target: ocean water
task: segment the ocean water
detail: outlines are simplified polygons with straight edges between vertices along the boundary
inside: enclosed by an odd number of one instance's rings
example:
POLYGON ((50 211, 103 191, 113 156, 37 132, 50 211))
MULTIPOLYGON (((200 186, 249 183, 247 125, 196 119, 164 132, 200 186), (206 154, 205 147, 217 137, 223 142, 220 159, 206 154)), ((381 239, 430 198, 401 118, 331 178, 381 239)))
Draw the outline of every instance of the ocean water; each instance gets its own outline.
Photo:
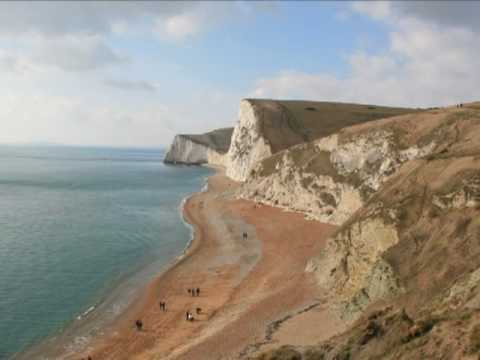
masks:
POLYGON ((199 190, 211 171, 204 168, 167 166, 162 163, 163 153, 159 150, 64 147, 30 147, 0 146, 0 359, 7 359, 45 338, 59 334, 78 320, 80 315, 99 308, 108 295, 117 290, 118 296, 110 311, 120 310, 121 286, 130 291, 145 283, 183 251, 191 237, 190 230, 183 222, 180 212, 181 201, 188 195, 199 190))

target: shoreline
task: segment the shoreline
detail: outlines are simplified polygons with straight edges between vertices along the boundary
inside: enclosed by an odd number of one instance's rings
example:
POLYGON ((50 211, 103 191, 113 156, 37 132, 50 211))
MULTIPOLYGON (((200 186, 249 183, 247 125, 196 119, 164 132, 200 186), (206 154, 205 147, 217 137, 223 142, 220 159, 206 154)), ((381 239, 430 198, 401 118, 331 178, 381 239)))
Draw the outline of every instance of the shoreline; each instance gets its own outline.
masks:
MULTIPOLYGON (((114 326, 120 316, 129 310, 132 306, 147 290, 156 279, 161 277, 186 256, 194 240, 195 229, 185 218, 185 207, 191 197, 206 191, 209 177, 215 174, 205 175, 200 191, 193 192, 183 197, 178 208, 178 214, 183 224, 189 231, 189 239, 179 252, 164 263, 159 264, 157 259, 146 264, 140 264, 134 269, 127 272, 115 281, 115 285, 106 290, 100 290, 102 294, 98 296, 81 311, 73 315, 71 319, 65 326, 21 351, 11 355, 12 360, 29 360, 33 358, 44 360, 77 358, 77 354, 86 352, 96 332, 103 332, 106 328, 114 326), (112 312, 118 306, 124 306, 120 312, 110 316, 99 314, 102 310, 106 312, 112 312), (119 305, 116 301, 116 297, 120 293, 124 301, 119 305), (133 287, 133 294, 130 289, 134 283, 139 281, 143 283, 133 287), (79 344, 79 339, 86 340, 83 344, 79 344), (75 350, 67 350, 75 346, 75 350)), ((217 171, 218 169, 210 168, 217 171)))
POLYGON ((227 179, 217 167, 213 175, 208 176, 206 191, 195 193, 186 199, 183 208, 183 219, 193 228, 193 237, 183 252, 165 269, 139 290, 135 298, 125 310, 79 353, 71 354, 59 352, 53 358, 67 360, 90 356, 94 359, 189 359, 233 359, 246 358, 259 351, 268 348, 269 344, 281 342, 285 332, 302 333, 299 327, 309 329, 318 328, 318 322, 310 320, 295 322, 297 315, 309 311, 318 313, 313 319, 321 318, 327 328, 322 336, 332 335, 338 327, 327 310, 321 306, 322 291, 315 286, 312 276, 304 272, 305 266, 312 253, 319 251, 325 244, 326 238, 336 227, 305 219, 303 215, 232 198, 231 193, 239 184, 227 179), (202 311, 193 323, 187 323, 184 318, 185 311, 201 307, 202 311), (201 287, 202 294, 199 298, 189 296, 186 290, 190 287, 201 287), (133 325, 136 318, 144 321, 144 331, 136 331, 133 325), (167 301, 167 313, 159 311, 158 301, 167 301), (242 239, 242 232, 248 232, 248 239, 242 239), (276 333, 281 324, 282 330, 277 340, 276 333))

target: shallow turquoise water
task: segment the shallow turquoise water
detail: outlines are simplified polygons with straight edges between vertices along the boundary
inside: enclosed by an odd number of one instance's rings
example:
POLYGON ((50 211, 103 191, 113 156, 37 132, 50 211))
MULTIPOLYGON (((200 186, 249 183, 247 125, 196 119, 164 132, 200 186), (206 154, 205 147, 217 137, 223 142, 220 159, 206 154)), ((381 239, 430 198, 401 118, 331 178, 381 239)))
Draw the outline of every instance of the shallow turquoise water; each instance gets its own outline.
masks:
POLYGON ((24 147, 0 146, 0 359, 4 359, 38 341, 59 331, 92 305, 96 303, 119 283, 154 262, 166 264, 183 250, 190 238, 190 230, 183 224, 179 211, 180 203, 185 196, 199 190, 210 171, 205 168, 164 166, 162 162, 163 152, 159 150, 58 147, 24 147))

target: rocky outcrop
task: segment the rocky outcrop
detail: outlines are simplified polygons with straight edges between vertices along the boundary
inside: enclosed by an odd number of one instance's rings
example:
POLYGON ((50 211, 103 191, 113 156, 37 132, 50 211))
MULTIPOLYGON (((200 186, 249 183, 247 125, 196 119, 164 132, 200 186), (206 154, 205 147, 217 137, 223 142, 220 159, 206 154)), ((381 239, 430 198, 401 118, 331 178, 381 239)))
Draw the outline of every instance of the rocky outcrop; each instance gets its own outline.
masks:
POLYGON ((394 222, 395 214, 389 214, 388 222, 384 220, 381 205, 376 206, 353 223, 340 231, 329 241, 326 251, 320 257, 312 259, 307 266, 306 271, 314 273, 320 286, 329 289, 328 293, 332 302, 336 307, 343 319, 350 320, 356 319, 361 312, 372 302, 399 294, 402 290, 390 264, 382 258, 382 254, 390 248, 398 243, 399 237, 394 222))
MULTIPOLYGON (((251 175, 239 192, 239 197, 291 210, 305 213, 308 217, 325 222, 339 225, 343 223, 356 211, 380 188, 381 184, 399 168, 401 164, 407 161, 425 156, 435 151, 436 143, 432 137, 428 143, 417 145, 405 137, 405 133, 394 127, 391 122, 383 121, 370 124, 367 131, 363 126, 350 128, 346 131, 288 149, 257 163, 251 171, 251 175)), ((397 120, 407 122, 411 119, 414 126, 413 117, 397 120)))
MULTIPOLYGON (((345 320, 357 320, 348 331, 324 344, 314 349, 326 359, 335 359, 348 348, 349 359, 368 359, 373 358, 398 359, 443 358, 462 359, 478 357, 478 344, 480 293, 478 282, 480 278, 480 243, 476 241, 480 228, 480 208, 471 204, 479 197, 478 185, 480 162, 478 154, 474 155, 468 150, 468 154, 462 151, 450 156, 431 157, 406 163, 393 177, 382 186, 378 193, 331 238, 325 251, 309 263, 307 270, 314 274, 319 284, 328 289, 330 307, 337 310, 345 320), (434 199, 447 199, 439 205, 434 199), (462 335, 454 338, 452 334, 457 334, 463 329, 462 335), (371 328, 378 330, 372 335, 371 328)), ((479 129, 473 122, 480 124, 480 115, 476 121, 469 121, 460 127, 458 143, 451 144, 451 150, 460 149, 467 150, 463 142, 479 129)), ((471 142, 472 149, 480 144, 471 142)))
MULTIPOLYGON (((326 250, 310 262, 307 269, 315 274, 319 284, 328 289, 344 318, 357 318, 371 304, 380 299, 389 299, 403 292, 408 292, 419 301, 427 301, 454 283, 460 275, 480 267, 480 262, 471 257, 480 252, 480 245, 471 243, 468 239, 473 239, 480 226, 480 222, 475 220, 480 209, 480 146, 480 137, 473 141, 480 131, 480 115, 467 119, 462 119, 445 112, 440 117, 432 116, 429 130, 425 132, 414 127, 409 128, 426 141, 444 145, 431 147, 429 155, 413 161, 406 161, 365 203, 340 229, 329 241, 326 250)), ((374 182, 363 183, 375 190, 374 182)), ((427 124, 420 124, 424 130, 427 124)))
POLYGON ((382 107, 366 105, 319 102, 246 99, 240 102, 239 119, 232 136, 232 141, 227 157, 227 176, 238 181, 245 181, 249 176, 251 171, 258 162, 292 146, 328 136, 347 126, 364 123, 373 120, 415 111, 411 109, 382 107))
POLYGON ((176 135, 164 160, 165 163, 198 165, 203 164, 208 164, 224 166, 226 154, 230 145, 231 135, 234 128, 226 128, 217 130, 201 135, 176 135))

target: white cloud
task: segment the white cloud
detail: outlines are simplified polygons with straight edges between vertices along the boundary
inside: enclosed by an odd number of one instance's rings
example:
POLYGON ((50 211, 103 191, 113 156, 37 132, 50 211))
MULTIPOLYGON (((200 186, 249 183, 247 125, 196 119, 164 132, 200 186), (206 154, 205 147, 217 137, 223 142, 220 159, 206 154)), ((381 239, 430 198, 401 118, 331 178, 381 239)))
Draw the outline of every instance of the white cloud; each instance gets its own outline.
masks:
POLYGON ((124 36, 130 33, 138 33, 148 36, 159 33, 162 39, 181 41, 205 31, 208 25, 230 15, 235 5, 231 3, 185 2, 168 1, 160 2, 145 1, 133 2, 114 2, 73 1, 69 2, 0 2, 0 40, 14 40, 23 48, 25 56, 29 56, 29 62, 58 67, 68 71, 82 71, 95 69, 124 62, 126 57, 118 53, 107 43, 106 38, 111 35, 124 36))
POLYGON ((163 21, 157 23, 157 30, 160 34, 164 34, 170 38, 174 40, 180 40, 180 41, 197 34, 202 30, 203 22, 201 17, 197 15, 191 14, 182 14, 173 16, 163 21))
POLYGON ((97 1, 24 2, 0 2, 0 36, 10 36, 38 34, 48 37, 62 35, 104 35, 112 33, 123 34, 136 27, 143 27, 154 31, 161 31, 164 36, 171 36, 174 40, 198 33, 207 28, 209 24, 217 22, 224 18, 234 16, 239 10, 244 12, 253 9, 261 11, 270 11, 275 7, 245 2, 189 1, 137 1, 133 2, 121 1, 117 2, 97 1))
POLYGON ((353 10, 357 12, 365 14, 375 19, 384 19, 391 15, 391 4, 387 1, 373 1, 369 2, 365 1, 355 1, 352 5, 353 10))
POLYGON ((214 1, 212 2, 196 2, 195 6, 191 6, 184 8, 177 12, 166 16, 157 16, 154 23, 153 33, 161 39, 182 42, 206 31, 215 25, 226 19, 231 19, 234 15, 240 11, 245 12, 251 11, 253 5, 242 2, 222 2, 214 1))
POLYGON ((93 35, 110 33, 119 23, 128 24, 138 24, 154 17, 167 17, 180 13, 185 9, 198 6, 193 2, 162 1, 164 2, 142 1, 131 2, 83 1, 37 2, 22 2, 13 1, 0 3, 0 34, 8 35, 25 34, 41 34, 47 36, 52 36, 68 34, 93 35))
POLYGON ((0 143, 23 142, 44 142, 78 144, 99 144, 137 146, 158 146, 166 143, 174 134, 172 123, 174 116, 165 105, 152 105, 138 108, 130 104, 112 104, 88 101, 86 99, 54 95, 33 95, 23 94, 5 96, 3 105, 0 109, 0 121, 3 130, 0 134, 0 143), (11 116, 15 116, 15 121, 7 121, 11 116))
POLYGON ((147 81, 135 80, 124 80, 108 79, 104 81, 106 85, 115 88, 123 90, 132 91, 156 92, 157 87, 153 84, 147 81))
POLYGON ((30 39, 32 51, 32 61, 42 64, 51 66, 55 66, 68 71, 82 71, 95 69, 115 64, 120 64, 128 62, 128 58, 121 56, 111 49, 99 36, 81 35, 65 35, 45 38, 37 36, 30 39))
POLYGON ((382 54, 372 55, 365 53, 355 53, 349 56, 350 71, 348 75, 341 78, 325 73, 307 73, 291 71, 285 71, 273 77, 259 80, 252 94, 263 97, 304 98, 315 100, 346 101, 408 106, 427 106, 444 105, 464 101, 480 100, 478 61, 480 54, 480 44, 477 40, 480 34, 472 29, 462 26, 445 25, 441 16, 437 21, 408 13, 395 2, 362 2, 353 4, 353 10, 390 24, 389 45, 388 50, 382 54))
POLYGON ((206 31, 239 14, 251 18, 254 11, 270 11, 271 7, 248 2, 225 2, 137 1, 133 2, 81 1, 21 2, 0 2, 0 97, 2 101, 0 108, 0 142, 43 142, 143 146, 167 145, 177 132, 199 132, 233 123, 240 94, 230 94, 224 89, 213 89, 170 69, 174 67, 163 65, 176 61, 167 57, 163 58, 154 49, 160 41, 171 40, 178 42, 193 40, 206 31))
POLYGON ((0 73, 13 73, 22 74, 29 70, 30 66, 29 61, 14 53, 4 51, 0 49, 0 73))

